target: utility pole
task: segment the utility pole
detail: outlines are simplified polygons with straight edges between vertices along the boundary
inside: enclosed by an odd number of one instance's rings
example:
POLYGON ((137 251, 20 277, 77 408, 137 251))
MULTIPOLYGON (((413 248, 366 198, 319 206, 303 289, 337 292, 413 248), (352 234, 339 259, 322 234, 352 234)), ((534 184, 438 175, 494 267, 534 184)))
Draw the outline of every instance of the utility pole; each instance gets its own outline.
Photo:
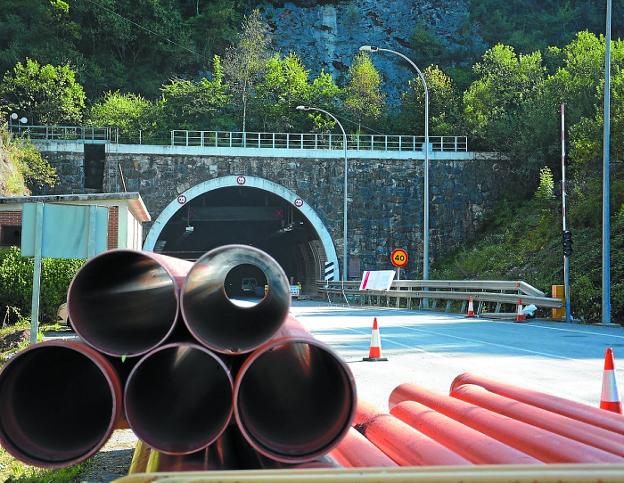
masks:
POLYGON ((604 108, 603 117, 604 121, 603 144, 603 189, 602 212, 602 323, 611 325, 611 303, 610 299, 611 291, 610 268, 610 113, 611 57, 611 31, 612 9, 612 0, 607 0, 606 21, 606 28, 605 75, 604 100, 604 108))
POLYGON ((565 322, 570 323, 572 318, 571 313, 570 288, 570 262, 569 258, 571 254, 571 234, 567 229, 567 212, 566 171, 566 156, 565 133, 565 104, 561 103, 561 185, 562 207, 562 229, 564 249, 564 287, 565 309, 565 322), (570 248, 566 247, 566 238, 569 234, 569 242, 570 248))

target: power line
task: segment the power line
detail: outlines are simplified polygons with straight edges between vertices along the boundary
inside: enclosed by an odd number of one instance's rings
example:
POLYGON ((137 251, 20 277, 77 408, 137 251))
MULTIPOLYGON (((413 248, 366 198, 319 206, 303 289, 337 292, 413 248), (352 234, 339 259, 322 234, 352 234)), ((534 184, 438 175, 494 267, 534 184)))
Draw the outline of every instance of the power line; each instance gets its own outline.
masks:
POLYGON ((105 10, 110 13, 129 23, 134 25, 139 28, 153 35, 161 38, 173 45, 175 45, 201 58, 202 56, 197 52, 187 47, 172 40, 167 37, 141 25, 134 21, 125 17, 111 9, 105 6, 100 4, 93 0, 86 0, 89 2, 103 10, 105 10))

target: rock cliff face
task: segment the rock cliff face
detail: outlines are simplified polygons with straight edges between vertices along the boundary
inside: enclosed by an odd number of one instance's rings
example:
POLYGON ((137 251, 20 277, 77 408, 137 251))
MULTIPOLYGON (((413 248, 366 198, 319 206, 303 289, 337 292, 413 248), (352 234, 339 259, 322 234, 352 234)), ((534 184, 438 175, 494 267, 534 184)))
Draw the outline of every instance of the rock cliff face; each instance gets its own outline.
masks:
MULTIPOLYGON (((410 56, 410 40, 418 23, 426 25, 444 42, 453 47, 457 33, 468 24, 468 0, 346 0, 338 2, 308 1, 263 6, 263 12, 274 33, 274 45, 283 54, 293 51, 298 53, 314 75, 322 69, 333 74, 338 81, 346 74, 353 58, 361 45, 369 44, 401 51, 410 56)), ((411 68, 403 63, 398 57, 378 54, 375 62, 383 77, 391 98, 397 98, 397 93, 405 89, 405 84, 413 75, 411 68)))

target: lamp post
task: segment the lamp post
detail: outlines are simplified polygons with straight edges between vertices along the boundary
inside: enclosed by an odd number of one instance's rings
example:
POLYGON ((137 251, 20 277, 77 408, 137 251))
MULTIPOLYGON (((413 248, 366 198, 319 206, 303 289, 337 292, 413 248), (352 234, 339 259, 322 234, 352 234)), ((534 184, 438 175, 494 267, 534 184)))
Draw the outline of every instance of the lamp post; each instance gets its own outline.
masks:
MULTIPOLYGON (((372 53, 379 52, 386 52, 397 55, 409 63, 417 73, 423 85, 425 93, 425 111, 424 115, 425 125, 425 142, 424 165, 423 216, 423 280, 429 280, 429 94, 426 80, 422 72, 413 61, 403 54, 396 51, 375 46, 366 45, 359 48, 360 51, 372 53)), ((426 305, 426 299, 423 299, 423 304, 426 305)))
POLYGON ((344 128, 338 119, 331 113, 323 109, 309 106, 300 105, 295 108, 301 111, 318 111, 328 116, 335 121, 342 131, 343 136, 344 158, 344 189, 343 212, 343 275, 342 277, 343 281, 348 280, 348 257, 347 253, 348 241, 348 210, 347 206, 348 200, 348 162, 347 151, 348 147, 347 142, 347 136, 344 128))
POLYGON ((13 121, 17 121, 18 119, 19 118, 19 122, 19 123, 24 124, 28 123, 28 119, 24 116, 20 118, 18 117, 20 116, 15 112, 14 112, 10 114, 9 119, 9 132, 12 133, 13 121))

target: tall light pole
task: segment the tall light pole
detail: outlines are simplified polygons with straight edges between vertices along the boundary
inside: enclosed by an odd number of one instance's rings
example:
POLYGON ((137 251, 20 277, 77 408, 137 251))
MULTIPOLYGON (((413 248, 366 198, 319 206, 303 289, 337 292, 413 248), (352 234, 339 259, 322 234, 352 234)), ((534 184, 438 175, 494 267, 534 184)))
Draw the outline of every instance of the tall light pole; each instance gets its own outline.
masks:
MULTIPOLYGON (((429 94, 426 80, 422 72, 413 61, 403 54, 396 51, 375 46, 366 45, 359 48, 360 51, 373 53, 376 52, 386 52, 397 55, 409 63, 417 73, 423 85, 425 93, 425 111, 424 115, 425 121, 425 131, 424 176, 423 203, 423 273, 422 277, 424 281, 429 279, 429 146, 429 94)), ((423 303, 426 304, 426 298, 423 303)))
POLYGON ((295 108, 301 111, 315 111, 320 112, 328 116, 335 121, 341 130, 343 135, 344 159, 344 188, 343 211, 343 274, 342 279, 348 281, 348 257, 347 253, 348 243, 348 158, 347 153, 348 145, 347 136, 344 127, 334 115, 324 109, 308 106, 300 105, 295 108))
POLYGON ((611 290, 610 269, 610 82, 611 72, 610 68, 611 62, 611 34, 612 0, 607 0, 606 19, 606 28, 605 77, 603 117, 604 121, 603 142, 603 189, 602 212, 602 324, 611 324, 611 309, 610 294, 611 290))

